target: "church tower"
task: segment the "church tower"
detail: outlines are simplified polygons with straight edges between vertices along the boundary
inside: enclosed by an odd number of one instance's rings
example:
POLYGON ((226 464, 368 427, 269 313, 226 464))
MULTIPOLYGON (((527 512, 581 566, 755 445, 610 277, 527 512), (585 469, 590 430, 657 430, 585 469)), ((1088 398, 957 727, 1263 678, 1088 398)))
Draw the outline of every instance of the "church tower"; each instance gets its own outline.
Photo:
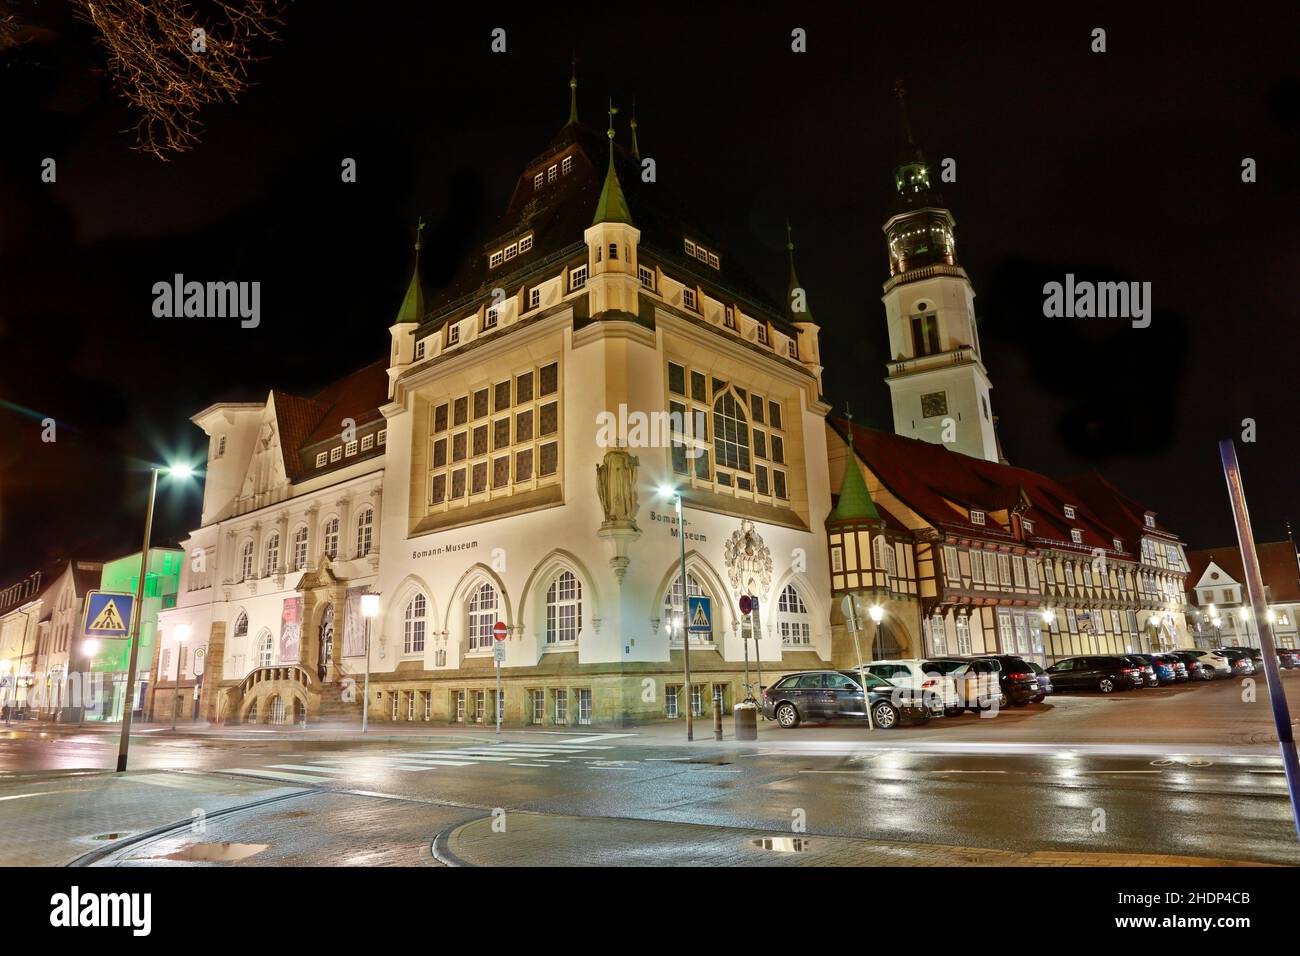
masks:
POLYGON ((973 302, 975 293, 956 255, 953 216, 932 184, 930 166, 913 139, 906 111, 905 94, 901 83, 895 88, 899 99, 900 151, 894 174, 895 197, 884 228, 891 272, 882 297, 886 311, 891 359, 887 373, 896 434, 941 444, 966 455, 992 461, 999 459, 990 394, 992 386, 981 356, 973 302))

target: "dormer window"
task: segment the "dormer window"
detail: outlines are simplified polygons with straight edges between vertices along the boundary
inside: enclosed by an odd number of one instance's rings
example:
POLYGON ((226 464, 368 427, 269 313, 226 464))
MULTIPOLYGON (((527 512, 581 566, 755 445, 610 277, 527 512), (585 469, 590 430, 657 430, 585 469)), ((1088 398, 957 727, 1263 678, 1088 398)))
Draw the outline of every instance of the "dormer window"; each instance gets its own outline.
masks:
POLYGON ((1123 545, 1121 539, 1117 538, 1113 538, 1113 544, 1115 551, 1123 551, 1123 545))
POLYGON ((684 249, 687 255, 700 261, 705 263, 715 269, 719 269, 720 263, 718 255, 702 246, 697 244, 688 238, 684 238, 684 249))
POLYGON ((319 452, 315 458, 315 466, 318 468, 325 467, 328 460, 328 452, 319 452))
POLYGON ((331 463, 341 460, 343 452, 342 446, 335 446, 330 451, 330 457, 329 459, 331 463))
POLYGON ((534 237, 531 233, 498 250, 493 251, 489 256, 489 268, 496 268, 522 254, 529 251, 533 246, 534 237))
POLYGON ((582 265, 573 268, 570 273, 570 292, 581 288, 586 284, 588 270, 586 265, 582 265))
POLYGON ((697 296, 695 290, 689 289, 683 289, 683 306, 692 310, 697 310, 697 296))
POLYGON ((504 250, 504 259, 507 261, 511 260, 518 255, 518 242, 508 245, 504 250))
POLYGON ((757 339, 759 343, 766 345, 769 343, 769 335, 767 325, 764 323, 760 323, 757 327, 757 339))
POLYGON ((522 254, 528 252, 533 247, 533 237, 531 234, 524 237, 519 240, 519 253, 522 254))
POLYGON ((572 155, 570 155, 563 158, 561 165, 562 174, 567 175, 572 171, 574 163, 574 159, 572 155))
POLYGON ((644 266, 638 266, 638 275, 641 285, 647 289, 654 290, 655 286, 655 274, 653 270, 644 266))
POLYGON ((1032 534, 1034 525, 1032 520, 1022 519, 1022 527, 1025 534, 1032 534))
POLYGON ((1155 522, 1154 515, 1150 514, 1144 515, 1145 526, 1149 528, 1155 528, 1156 526, 1155 522))
POLYGON ((696 253, 696 248, 694 243, 689 239, 684 239, 684 247, 685 251, 688 256, 694 257, 696 253))
POLYGON ((788 357, 797 360, 799 359, 797 342, 793 339, 792 339, 787 342, 787 351, 788 357))
POLYGON ((734 307, 730 305, 726 305, 724 308, 724 324, 726 328, 734 330, 736 326, 734 307))
POLYGON ((499 319, 499 310, 496 306, 485 309, 484 328, 485 330, 497 327, 499 319))
POLYGON ((608 258, 611 260, 616 260, 619 258, 618 251, 618 247, 616 243, 611 243, 608 248, 609 252, 608 258))
POLYGON ((1083 544, 1083 538, 1081 530, 1077 529, 1071 529, 1071 539, 1074 544, 1083 544))
POLYGON ((541 189, 544 183, 544 174, 539 173, 534 176, 534 189, 536 190, 541 189))
POLYGON ((424 359, 426 352, 426 340, 422 339, 415 344, 414 356, 417 361, 424 359))
POLYGON ((452 324, 448 325, 447 343, 450 346, 458 344, 460 339, 458 324, 452 324))
POLYGON ((971 510, 969 514, 970 516, 970 522, 975 525, 986 525, 985 512, 981 510, 971 510))
POLYGON ((529 308, 532 309, 540 306, 541 296, 541 291, 540 287, 535 287, 529 290, 529 308))
POLYGON ((1076 516, 1075 507, 1068 505, 1064 505, 1064 517, 1067 519, 1074 519, 1076 516))
POLYGON ((548 184, 556 181, 558 174, 558 165, 552 164, 547 171, 547 180, 548 184))
POLYGON ((503 251, 498 251, 490 254, 490 268, 495 268, 501 265, 504 259, 503 251))

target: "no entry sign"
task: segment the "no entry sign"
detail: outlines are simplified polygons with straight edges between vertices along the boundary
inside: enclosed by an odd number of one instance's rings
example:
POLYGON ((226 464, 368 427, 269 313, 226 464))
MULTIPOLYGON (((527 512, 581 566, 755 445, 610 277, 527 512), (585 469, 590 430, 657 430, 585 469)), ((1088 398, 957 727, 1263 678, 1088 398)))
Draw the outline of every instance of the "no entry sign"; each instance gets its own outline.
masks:
POLYGON ((508 627, 502 622, 499 621, 494 624, 492 631, 493 636, 496 641, 502 641, 506 638, 508 627))

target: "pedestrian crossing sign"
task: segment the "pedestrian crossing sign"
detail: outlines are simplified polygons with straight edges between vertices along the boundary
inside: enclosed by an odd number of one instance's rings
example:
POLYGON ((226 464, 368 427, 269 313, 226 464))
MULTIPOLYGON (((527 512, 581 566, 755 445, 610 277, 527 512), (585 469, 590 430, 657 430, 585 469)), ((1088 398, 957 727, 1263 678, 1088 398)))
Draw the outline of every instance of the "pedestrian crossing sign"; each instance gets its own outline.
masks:
POLYGON ((125 638, 129 636, 134 606, 134 596, 126 593, 91 591, 86 595, 84 624, 83 631, 86 636, 113 638, 125 638))
POLYGON ((689 632, 694 633, 712 633, 711 612, 711 599, 707 597, 695 596, 688 596, 688 602, 689 632))

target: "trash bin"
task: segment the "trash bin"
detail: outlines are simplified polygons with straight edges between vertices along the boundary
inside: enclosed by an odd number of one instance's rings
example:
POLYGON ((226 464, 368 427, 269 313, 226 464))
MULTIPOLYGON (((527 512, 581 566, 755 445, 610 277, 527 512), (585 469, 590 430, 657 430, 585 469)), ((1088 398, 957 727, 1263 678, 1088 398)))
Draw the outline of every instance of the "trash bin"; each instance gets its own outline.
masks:
POLYGON ((749 702, 734 704, 733 711, 735 723, 735 739, 739 741, 748 741, 757 740, 757 705, 749 702))

